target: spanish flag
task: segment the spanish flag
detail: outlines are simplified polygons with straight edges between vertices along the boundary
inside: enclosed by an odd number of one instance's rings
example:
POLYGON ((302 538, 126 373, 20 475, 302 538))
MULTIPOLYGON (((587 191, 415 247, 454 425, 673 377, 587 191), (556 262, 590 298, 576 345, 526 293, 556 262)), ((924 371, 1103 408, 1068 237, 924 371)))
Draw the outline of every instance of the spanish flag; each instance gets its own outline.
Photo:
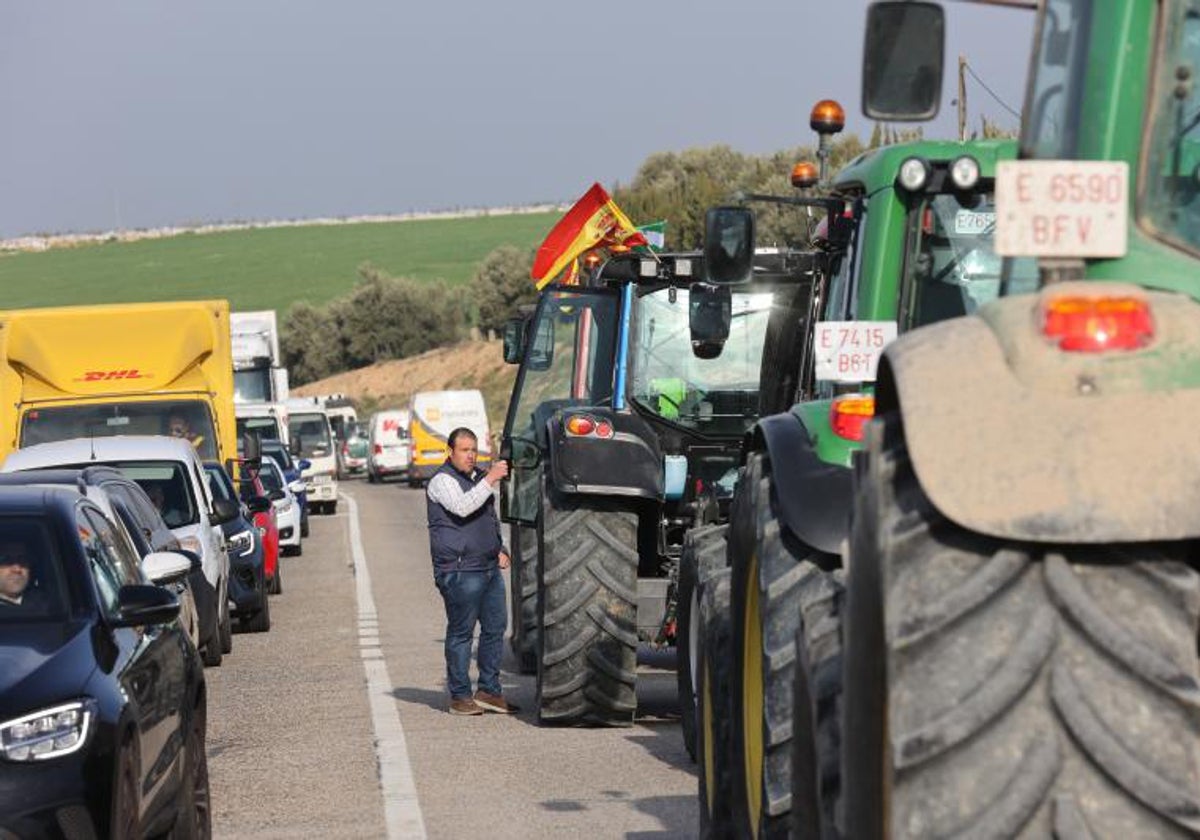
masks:
POLYGON ((586 251, 603 245, 630 247, 647 244, 646 239, 617 206, 599 183, 595 183, 568 211, 549 233, 539 248, 530 274, 538 289, 542 288, 586 251))

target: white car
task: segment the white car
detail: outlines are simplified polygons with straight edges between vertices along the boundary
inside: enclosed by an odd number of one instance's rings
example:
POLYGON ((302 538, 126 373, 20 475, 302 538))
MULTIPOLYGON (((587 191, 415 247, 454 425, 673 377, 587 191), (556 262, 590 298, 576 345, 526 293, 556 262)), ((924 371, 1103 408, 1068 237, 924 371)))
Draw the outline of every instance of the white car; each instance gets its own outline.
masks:
POLYGON ((289 484, 280 467, 272 458, 264 457, 259 475, 261 481, 274 507, 279 534, 279 543, 282 553, 290 555, 302 555, 301 523, 301 511, 299 502, 296 494, 305 490, 302 480, 289 484))
POLYGON ((239 515, 238 508, 224 499, 214 500, 204 478, 203 464, 191 442, 177 438, 153 436, 118 436, 67 440, 32 446, 9 453, 1 471, 9 472, 67 466, 80 468, 99 465, 114 466, 143 489, 158 508, 166 524, 178 538, 182 548, 192 551, 200 557, 204 575, 215 595, 211 600, 216 619, 205 623, 215 628, 210 637, 203 640, 202 651, 205 664, 219 664, 222 654, 232 651, 232 622, 228 596, 229 562, 220 525, 239 515))

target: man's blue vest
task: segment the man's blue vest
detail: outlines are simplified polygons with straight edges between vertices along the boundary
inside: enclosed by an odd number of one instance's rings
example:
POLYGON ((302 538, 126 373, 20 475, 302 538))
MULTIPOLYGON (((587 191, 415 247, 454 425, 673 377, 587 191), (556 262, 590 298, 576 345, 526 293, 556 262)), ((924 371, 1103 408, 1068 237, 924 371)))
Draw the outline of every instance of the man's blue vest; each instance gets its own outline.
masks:
MULTIPOLYGON (((491 499, 467 517, 456 517, 431 499, 426 493, 427 512, 432 558, 435 571, 481 571, 496 567, 502 545, 494 503, 491 499)), ((448 474, 456 480, 464 492, 469 492, 482 477, 482 472, 477 472, 473 479, 460 474, 447 460, 435 474, 448 474)))

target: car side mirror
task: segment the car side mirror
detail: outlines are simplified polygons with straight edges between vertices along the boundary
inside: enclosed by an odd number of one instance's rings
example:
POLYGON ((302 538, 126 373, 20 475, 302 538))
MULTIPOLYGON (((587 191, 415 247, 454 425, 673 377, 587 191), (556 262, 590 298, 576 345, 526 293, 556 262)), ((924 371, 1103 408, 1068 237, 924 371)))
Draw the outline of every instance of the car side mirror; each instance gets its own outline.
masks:
POLYGON ((115 627, 128 627, 158 625, 170 623, 178 617, 180 610, 179 601, 173 593, 157 585, 138 585, 123 585, 118 592, 117 617, 110 620, 110 624, 115 627))
POLYGON ((703 252, 706 278, 710 283, 721 285, 747 282, 752 275, 755 241, 755 216, 749 208, 736 206, 708 208, 706 214, 703 252))
POLYGON ((297 495, 305 492, 306 487, 303 481, 295 481, 288 484, 288 490, 297 495))
POLYGON ((143 572, 147 578, 157 585, 162 586, 181 582, 186 579, 192 570, 192 563, 189 558, 175 552, 151 552, 143 558, 141 564, 143 572))
POLYGON ((525 319, 515 318, 508 320, 505 324, 503 334, 503 357, 506 364, 519 364, 524 347, 525 319))
POLYGON ((863 112, 870 119, 887 122, 922 121, 934 118, 939 111, 944 64, 945 21, 943 8, 936 3, 913 0, 881 0, 869 6, 863 54, 862 91, 863 112))
POLYGON ((195 552, 189 549, 177 548, 170 551, 188 559, 191 565, 192 571, 202 571, 202 558, 195 552))
POLYGON ((233 502, 227 499, 221 498, 214 500, 213 504, 211 522, 215 525, 221 525, 231 521, 237 518, 239 513, 238 506, 233 502))
POLYGON ((272 506, 271 500, 268 497, 256 495, 249 498, 245 503, 248 510, 253 514, 264 513, 270 510, 272 506))
POLYGON ((297 465, 298 469, 302 472, 310 469, 312 465, 310 460, 306 459, 300 459, 297 465))
POLYGON ((249 465, 253 467, 261 463, 262 451, 261 438, 257 432, 246 432, 243 436, 243 458, 249 465))
POLYGON ((302 452, 300 435, 293 435, 289 442, 289 450, 290 454, 296 457, 300 456, 302 452))

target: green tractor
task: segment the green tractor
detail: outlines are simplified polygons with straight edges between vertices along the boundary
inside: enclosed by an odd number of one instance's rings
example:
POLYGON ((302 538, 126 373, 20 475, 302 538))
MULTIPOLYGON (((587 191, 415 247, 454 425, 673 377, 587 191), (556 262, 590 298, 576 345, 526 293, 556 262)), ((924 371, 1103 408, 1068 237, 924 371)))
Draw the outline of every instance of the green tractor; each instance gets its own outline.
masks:
MULTIPOLYGON (((837 744, 840 740, 841 614, 844 596, 844 556, 853 507, 853 464, 875 405, 875 366, 896 335, 975 312, 1000 294, 1002 261, 994 249, 996 169, 999 162, 1016 158, 1015 141, 962 142, 926 141, 882 147, 866 152, 835 174, 830 195, 844 203, 850 233, 831 254, 830 273, 815 295, 819 313, 808 336, 812 369, 802 378, 814 384, 790 410, 758 421, 747 444, 744 474, 737 487, 728 538, 728 581, 711 580, 710 606, 702 612, 699 717, 713 728, 701 732, 701 812, 709 833, 782 838, 794 827, 805 837, 833 830, 838 777, 837 744), (810 757, 793 774, 794 751, 810 757)), ((1010 283, 1032 289, 1037 277, 1032 263, 1020 263, 1010 283)))
POLYGON ((552 285, 542 292, 533 315, 509 322, 505 332, 505 360, 520 364, 503 433, 501 453, 513 468, 501 494, 501 517, 513 526, 513 645, 525 671, 536 671, 538 716, 543 723, 620 725, 631 723, 635 711, 638 644, 670 644, 676 640, 680 558, 689 532, 726 521, 746 434, 765 410, 779 410, 782 400, 760 389, 763 365, 790 363, 791 357, 763 357, 767 336, 801 324, 825 256, 800 251, 726 251, 753 240, 741 228, 754 220, 742 207, 710 210, 710 247, 704 254, 616 255, 589 272, 583 285, 552 285))
MULTIPOLYGON (((888 346, 878 368, 874 410, 854 472, 841 679, 845 737, 840 747, 820 739, 821 692, 794 692, 794 718, 812 720, 807 753, 793 749, 794 773, 826 798, 840 797, 839 833, 854 838, 957 836, 1172 837, 1200 834, 1200 554, 1200 444, 1180 431, 1200 410, 1200 7, 1189 0, 1006 0, 1036 10, 1037 23, 1018 159, 997 170, 995 249, 1006 257, 1000 296, 971 315, 914 331, 888 346), (1021 295, 1017 258, 1038 258, 1036 290, 1021 295), (822 784, 840 776, 840 794, 822 784)), ((934 3, 880 2, 868 12, 863 109, 875 119, 927 118, 936 113, 942 66, 943 9, 934 3)))

